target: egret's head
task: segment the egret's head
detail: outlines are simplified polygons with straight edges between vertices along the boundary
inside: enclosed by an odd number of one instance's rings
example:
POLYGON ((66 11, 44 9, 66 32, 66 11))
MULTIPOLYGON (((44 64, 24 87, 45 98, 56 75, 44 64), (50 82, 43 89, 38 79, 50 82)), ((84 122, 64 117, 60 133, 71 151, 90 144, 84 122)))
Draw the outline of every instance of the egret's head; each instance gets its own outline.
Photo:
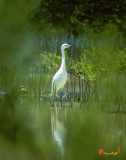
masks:
POLYGON ((61 47, 61 49, 63 49, 71 47, 71 45, 64 43, 61 47))

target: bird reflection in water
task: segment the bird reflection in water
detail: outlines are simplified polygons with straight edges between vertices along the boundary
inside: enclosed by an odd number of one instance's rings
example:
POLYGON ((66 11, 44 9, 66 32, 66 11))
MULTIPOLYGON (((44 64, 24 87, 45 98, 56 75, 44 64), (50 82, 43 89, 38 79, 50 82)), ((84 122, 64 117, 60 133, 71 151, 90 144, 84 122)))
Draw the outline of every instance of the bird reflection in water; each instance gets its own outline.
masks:
POLYGON ((58 107, 54 107, 56 108, 51 108, 51 123, 52 133, 54 138, 57 143, 57 144, 59 147, 61 151, 61 154, 62 160, 64 159, 65 149, 65 143, 66 135, 66 131, 65 127, 63 123, 63 117, 62 108, 58 107))

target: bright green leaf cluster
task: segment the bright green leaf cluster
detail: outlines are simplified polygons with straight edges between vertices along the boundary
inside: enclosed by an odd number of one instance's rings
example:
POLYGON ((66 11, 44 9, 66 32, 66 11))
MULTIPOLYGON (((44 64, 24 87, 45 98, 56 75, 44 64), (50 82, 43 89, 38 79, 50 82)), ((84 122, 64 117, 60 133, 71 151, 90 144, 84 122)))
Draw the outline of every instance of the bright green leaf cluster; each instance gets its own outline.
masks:
MULTIPOLYGON (((97 49, 93 47, 92 49, 88 50, 85 49, 81 55, 81 56, 80 60, 70 59, 68 56, 68 54, 66 54, 66 68, 68 72, 70 72, 78 77, 83 77, 83 78, 88 80, 93 81, 100 78, 102 76, 104 76, 111 72, 118 72, 118 73, 126 71, 126 50, 120 50, 114 51, 107 49, 100 49, 102 48, 97 49)), ((49 54, 45 52, 46 53, 40 54, 41 59, 39 60, 42 62, 40 62, 45 70, 51 72, 55 73, 60 67, 62 59, 62 57, 61 56, 56 54, 57 53, 49 53, 49 54)))

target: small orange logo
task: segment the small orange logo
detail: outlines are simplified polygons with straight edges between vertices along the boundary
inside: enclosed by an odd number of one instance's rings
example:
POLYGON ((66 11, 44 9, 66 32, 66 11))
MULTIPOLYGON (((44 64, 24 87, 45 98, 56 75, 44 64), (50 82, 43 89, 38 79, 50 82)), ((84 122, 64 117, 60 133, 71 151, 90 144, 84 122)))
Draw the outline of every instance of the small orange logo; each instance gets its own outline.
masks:
POLYGON ((108 155, 106 156, 110 155, 114 155, 115 156, 120 153, 120 147, 117 147, 117 152, 113 152, 109 153, 105 152, 104 151, 103 149, 99 149, 99 155, 108 155))
POLYGON ((103 154, 104 152, 104 150, 103 149, 99 149, 99 155, 103 154))

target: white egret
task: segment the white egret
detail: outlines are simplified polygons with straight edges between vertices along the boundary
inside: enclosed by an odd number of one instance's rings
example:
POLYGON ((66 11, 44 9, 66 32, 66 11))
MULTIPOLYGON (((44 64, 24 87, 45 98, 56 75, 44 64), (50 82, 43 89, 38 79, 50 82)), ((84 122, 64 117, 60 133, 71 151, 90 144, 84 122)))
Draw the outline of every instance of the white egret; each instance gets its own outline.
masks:
POLYGON ((65 43, 61 46, 62 61, 61 65, 59 69, 56 74, 55 74, 53 78, 52 83, 51 95, 55 95, 58 96, 57 93, 59 90, 63 88, 67 81, 67 73, 65 65, 65 58, 64 49, 68 48, 72 45, 69 45, 65 43))

